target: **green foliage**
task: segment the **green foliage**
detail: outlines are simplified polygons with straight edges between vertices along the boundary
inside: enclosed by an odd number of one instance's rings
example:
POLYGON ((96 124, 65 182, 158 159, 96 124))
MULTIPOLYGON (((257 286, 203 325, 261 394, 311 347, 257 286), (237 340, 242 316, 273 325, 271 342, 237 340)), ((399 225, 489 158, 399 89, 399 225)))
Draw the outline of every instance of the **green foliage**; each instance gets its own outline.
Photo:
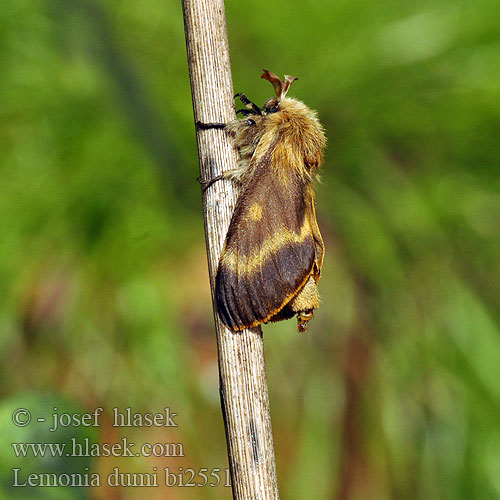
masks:
MULTIPOLYGON (((272 94, 269 84, 259 79, 261 68, 299 76, 290 93, 318 110, 330 141, 317 196, 319 222, 326 240, 327 258, 321 283, 322 305, 307 335, 298 337, 291 322, 265 327, 269 383, 279 475, 283 497, 298 500, 316 488, 318 498, 443 500, 500 498, 500 257, 500 78, 500 4, 492 0, 419 2, 280 2, 226 3, 235 89, 261 103, 272 94)), ((91 411, 96 407, 130 406, 139 411, 158 411, 166 405, 179 412, 180 424, 175 437, 187 450, 184 466, 226 467, 224 433, 219 409, 216 351, 206 268, 196 152, 181 9, 177 2, 101 0, 5 0, 0 11, 0 172, 0 353, 2 360, 1 393, 7 398, 53 393, 91 411)), ((230 498, 229 488, 177 489, 178 498, 230 498)), ((151 463, 134 459, 130 469, 150 468, 151 463)), ((121 498, 139 498, 135 489, 124 489, 121 498)), ((2 417, 2 430, 12 425, 2 417)), ((165 498, 157 491, 147 498, 165 498)))

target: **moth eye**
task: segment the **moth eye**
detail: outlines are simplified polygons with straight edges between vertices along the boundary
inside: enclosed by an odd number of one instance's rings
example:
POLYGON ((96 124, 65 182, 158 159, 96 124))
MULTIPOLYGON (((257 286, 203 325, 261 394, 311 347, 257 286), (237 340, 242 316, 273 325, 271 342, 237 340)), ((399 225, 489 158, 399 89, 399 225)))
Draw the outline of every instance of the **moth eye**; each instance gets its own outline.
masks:
POLYGON ((246 121, 247 125, 252 126, 256 125, 255 124, 255 121, 252 119, 247 119, 246 121))

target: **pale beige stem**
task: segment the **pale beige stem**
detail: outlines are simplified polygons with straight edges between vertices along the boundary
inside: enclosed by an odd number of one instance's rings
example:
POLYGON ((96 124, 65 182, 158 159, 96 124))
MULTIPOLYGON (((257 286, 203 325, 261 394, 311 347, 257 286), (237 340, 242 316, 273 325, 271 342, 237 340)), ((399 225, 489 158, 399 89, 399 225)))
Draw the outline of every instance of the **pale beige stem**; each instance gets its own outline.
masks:
MULTIPOLYGON (((217 338, 222 409, 225 423, 234 500, 279 500, 265 369, 263 337, 260 328, 235 333, 225 328, 218 316, 214 295, 214 284, 218 262, 237 196, 236 185, 228 181, 217 181, 203 193, 203 202, 206 242, 217 338)), ((223 0, 183 0, 183 6, 188 59, 195 121, 206 123, 226 123, 235 119, 230 61, 223 0)), ((228 135, 221 129, 197 129, 197 139, 201 179, 209 180, 227 170, 237 168, 237 154, 228 135)))

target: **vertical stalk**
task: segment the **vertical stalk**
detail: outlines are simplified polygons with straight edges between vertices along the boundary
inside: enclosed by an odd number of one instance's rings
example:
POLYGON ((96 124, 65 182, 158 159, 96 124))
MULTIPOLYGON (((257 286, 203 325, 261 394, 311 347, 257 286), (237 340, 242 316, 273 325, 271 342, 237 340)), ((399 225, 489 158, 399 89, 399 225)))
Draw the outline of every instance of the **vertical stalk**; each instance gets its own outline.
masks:
MULTIPOLYGON (((227 181, 217 181, 203 195, 203 206, 207 252, 218 348, 221 402, 225 426, 234 500, 279 500, 265 369, 263 336, 260 328, 235 333, 227 329, 219 319, 214 296, 214 286, 217 266, 237 196, 236 187, 227 181)), ((219 122, 226 123, 236 118, 234 109, 232 80, 223 0, 183 0, 183 6, 187 51, 195 121, 207 123, 219 122)), ((224 131, 219 129, 198 130, 197 139, 201 179, 208 180, 237 165, 237 155, 230 139, 224 131)))

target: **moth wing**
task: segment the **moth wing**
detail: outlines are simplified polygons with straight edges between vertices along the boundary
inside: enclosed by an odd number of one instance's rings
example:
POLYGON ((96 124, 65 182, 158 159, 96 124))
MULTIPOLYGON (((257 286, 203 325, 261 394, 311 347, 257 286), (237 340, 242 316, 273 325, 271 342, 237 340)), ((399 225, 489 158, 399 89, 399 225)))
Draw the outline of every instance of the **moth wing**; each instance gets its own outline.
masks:
POLYGON ((314 194, 310 186, 310 192, 307 198, 307 202, 309 203, 309 208, 307 209, 307 213, 309 217, 312 230, 316 253, 315 258, 315 264, 314 277, 317 283, 319 279, 322 266, 324 258, 324 244, 319 228, 316 217, 316 214, 314 198, 314 194))
MULTIPOLYGON (((228 327, 235 330, 253 327, 272 318, 293 298, 314 271, 318 250, 317 235, 319 231, 315 218, 311 184, 302 177, 297 166, 283 164, 283 156, 275 154, 274 148, 251 166, 234 211, 219 264, 216 280, 216 297, 221 318, 228 327)), ((321 256, 322 261, 322 240, 319 234, 321 256)))

